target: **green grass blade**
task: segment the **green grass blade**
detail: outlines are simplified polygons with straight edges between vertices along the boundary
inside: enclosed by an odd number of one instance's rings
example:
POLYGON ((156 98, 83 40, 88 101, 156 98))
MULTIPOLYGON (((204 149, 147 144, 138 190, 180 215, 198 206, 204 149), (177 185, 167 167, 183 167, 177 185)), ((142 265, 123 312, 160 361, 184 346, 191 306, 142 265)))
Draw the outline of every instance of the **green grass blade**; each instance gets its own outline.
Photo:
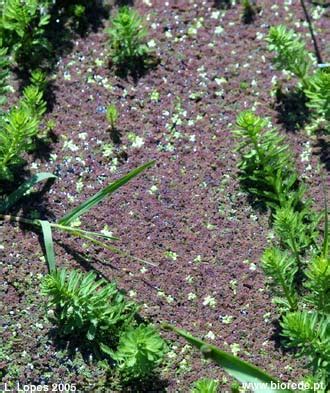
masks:
POLYGON ((212 345, 208 344, 201 340, 191 335, 186 331, 167 324, 166 323, 163 327, 172 331, 184 338, 192 345, 199 349, 203 353, 206 358, 211 359, 224 369, 230 375, 236 379, 241 383, 248 384, 255 384, 253 385, 249 385, 251 390, 257 393, 292 393, 291 390, 276 388, 279 381, 269 375, 265 372, 253 365, 219 349, 212 345), (271 383, 273 383, 273 388, 271 387, 271 383))
POLYGON ((68 226, 56 224, 52 224, 53 227, 76 236, 86 236, 106 239, 112 241, 117 241, 120 239, 117 237, 111 236, 103 233, 101 232, 94 232, 76 228, 68 226))
POLYGON ((51 225, 48 221, 44 220, 39 220, 39 222, 41 226, 43 237, 46 253, 46 257, 48 265, 49 270, 50 274, 56 270, 55 255, 53 241, 51 225))
POLYGON ((28 191, 37 183, 46 180, 54 178, 56 178, 56 176, 50 173, 44 172, 43 173, 39 173, 33 176, 21 185, 2 202, 0 204, 0 213, 4 213, 10 208, 17 203, 17 201, 23 197, 27 191, 28 191))
POLYGON ((74 209, 59 220, 57 224, 65 225, 69 224, 88 211, 97 204, 110 194, 112 193, 135 177, 148 168, 154 165, 155 161, 152 161, 133 170, 126 175, 102 189, 93 196, 74 209))
MULTIPOLYGON (((79 237, 87 240, 94 244, 110 251, 118 255, 127 257, 135 260, 141 263, 147 264, 153 266, 158 266, 153 263, 136 257, 118 248, 108 244, 101 241, 96 238, 99 234, 97 233, 81 230, 57 224, 51 224, 54 228, 70 233, 71 235, 79 237)), ((117 237, 113 239, 118 240, 117 237)))

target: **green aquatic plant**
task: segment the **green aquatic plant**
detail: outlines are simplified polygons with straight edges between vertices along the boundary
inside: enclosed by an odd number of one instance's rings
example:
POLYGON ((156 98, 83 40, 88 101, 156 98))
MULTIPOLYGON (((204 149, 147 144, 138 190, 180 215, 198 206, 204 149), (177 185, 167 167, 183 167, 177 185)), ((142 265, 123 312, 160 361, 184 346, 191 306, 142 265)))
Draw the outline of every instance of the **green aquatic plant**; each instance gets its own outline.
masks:
POLYGON ((7 54, 7 48, 1 46, 0 44, 0 105, 6 104, 7 100, 6 96, 10 88, 8 84, 9 68, 9 62, 7 54))
POLYGON ((250 112, 243 112, 238 117, 237 123, 238 129, 233 132, 239 141, 238 148, 241 158, 239 164, 241 181, 246 190, 259 201, 263 200, 272 211, 271 219, 274 229, 276 246, 266 249, 261 260, 261 265, 266 275, 271 278, 275 291, 274 302, 280 306, 283 335, 287 346, 295 349, 298 356, 309 360, 312 367, 312 378, 325 386, 324 393, 329 386, 329 370, 328 353, 330 349, 329 307, 330 289, 330 264, 328 250, 329 237, 328 224, 328 212, 325 202, 324 217, 323 246, 319 244, 320 232, 318 226, 322 216, 311 209, 312 201, 304 196, 306 187, 299 179, 287 146, 282 138, 273 129, 266 129, 267 122, 250 112))
POLYGON ((147 30, 140 15, 132 8, 125 6, 120 8, 115 16, 111 19, 111 26, 108 30, 110 50, 110 57, 113 64, 120 69, 132 71, 136 70, 136 68, 143 67, 150 53, 150 49, 146 43, 146 38, 148 34, 147 30))
POLYGON ((115 105, 114 104, 110 104, 107 108, 106 113, 106 118, 110 126, 111 130, 111 132, 115 132, 116 131, 116 127, 117 121, 119 116, 118 111, 115 105))
POLYGON ((0 33, 5 45, 9 47, 13 53, 17 62, 22 66, 26 68, 32 67, 40 62, 42 58, 42 52, 48 52, 50 48, 50 44, 45 35, 45 29, 51 19, 45 2, 40 2, 36 0, 4 0, 1 8, 0 29, 0 33))
POLYGON ((298 184, 298 177, 293 165, 292 159, 288 147, 284 142, 284 138, 280 136, 275 129, 267 129, 268 122, 250 111, 240 112, 237 118, 236 123, 237 128, 232 132, 238 141, 237 151, 240 153, 240 160, 238 164, 240 171, 240 181, 244 189, 258 201, 264 203, 275 211, 278 207, 291 206, 296 206, 300 201, 298 184))
POLYGON ((38 69, 31 71, 31 73, 30 80, 31 84, 37 88, 38 90, 44 94, 46 94, 45 93, 47 86, 47 80, 46 75, 42 70, 38 69))
POLYGON ((12 108, 8 113, 3 115, 0 124, 0 180, 14 181, 13 170, 24 163, 22 156, 24 152, 31 150, 34 146, 34 139, 37 135, 39 130, 39 124, 42 117, 46 110, 46 103, 43 97, 43 92, 39 90, 37 86, 31 84, 24 89, 23 96, 16 107, 12 108))
POLYGON ((309 206, 305 206, 302 211, 296 211, 290 205, 282 208, 277 209, 274 215, 274 230, 281 242, 287 249, 288 247, 299 263, 300 256, 310 247, 316 245, 319 234, 317 228, 319 222, 321 218, 321 215, 314 213, 309 206))
POLYGON ((61 269, 45 276, 42 283, 42 294, 48 297, 47 314, 51 320, 57 324, 61 335, 68 336, 76 334, 91 343, 95 343, 100 346, 103 343, 111 343, 115 342, 123 329, 129 325, 135 316, 137 311, 137 307, 134 303, 126 301, 123 293, 118 290, 115 283, 108 284, 104 279, 97 280, 96 274, 92 272, 85 274, 76 270, 69 271, 61 269))
POLYGON ((319 312, 326 314, 330 314, 330 260, 329 256, 321 255, 312 258, 312 259, 309 263, 305 272, 307 279, 304 284, 309 291, 309 293, 304 296, 304 300, 316 307, 319 312))
POLYGON ((323 383, 325 390, 330 382, 330 315, 322 316, 315 312, 301 311, 296 311, 296 312, 285 314, 281 323, 282 329, 282 335, 285 339, 286 345, 288 348, 292 348, 296 351, 296 355, 300 358, 307 358, 313 371, 313 374, 319 378, 318 381, 323 383))
POLYGON ((131 380, 140 380, 152 375, 156 367, 161 363, 166 352, 166 344, 159 334, 158 331, 149 325, 140 325, 137 327, 131 327, 120 336, 119 343, 116 351, 112 351, 106 346, 102 344, 101 349, 115 360, 118 368, 124 377, 131 380))
POLYGON ((29 112, 23 108, 16 108, 11 110, 6 117, 5 122, 2 122, 0 132, 0 180, 7 180, 12 181, 14 180, 13 169, 18 166, 24 163, 22 155, 25 152, 33 145, 33 138, 38 134, 38 121, 35 117, 31 117, 29 112))
POLYGON ((274 62, 278 69, 292 72, 295 76, 299 78, 304 88, 309 87, 309 75, 313 62, 310 53, 305 49, 305 44, 297 35, 293 30, 288 30, 283 24, 278 26, 274 26, 270 28, 269 33, 267 37, 267 41, 269 45, 269 50, 275 52, 276 54, 274 62))
POLYGON ((330 131, 330 67, 322 69, 315 73, 311 78, 309 82, 309 86, 304 91, 306 95, 309 100, 307 105, 314 113, 317 118, 323 120, 326 128, 329 133, 330 131))
POLYGON ((330 128, 330 74, 329 67, 324 67, 317 69, 315 60, 310 52, 306 50, 304 41, 292 30, 288 30, 284 25, 270 27, 269 33, 267 37, 267 41, 269 45, 269 50, 276 53, 274 61, 278 69, 292 72, 300 81, 300 89, 307 101, 306 105, 311 111, 313 122, 310 128, 313 130, 324 124, 325 129, 329 132, 330 128))
POLYGON ((261 260, 262 268, 266 275, 272 278, 274 286, 280 289, 279 291, 280 297, 275 298, 276 303, 284 307, 288 310, 297 310, 298 301, 295 283, 296 275, 298 271, 298 265, 296 259, 287 252, 274 247, 265 250, 261 260))
POLYGON ((219 382, 215 380, 207 378, 202 378, 194 383, 191 393, 217 393, 219 388, 219 382))

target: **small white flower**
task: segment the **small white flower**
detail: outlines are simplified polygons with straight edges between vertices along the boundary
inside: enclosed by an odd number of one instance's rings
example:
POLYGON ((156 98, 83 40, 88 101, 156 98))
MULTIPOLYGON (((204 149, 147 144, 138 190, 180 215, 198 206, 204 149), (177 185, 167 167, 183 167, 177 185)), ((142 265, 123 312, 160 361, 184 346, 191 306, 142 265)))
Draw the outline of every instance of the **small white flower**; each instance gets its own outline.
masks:
POLYGON ((212 308, 214 308, 215 307, 217 303, 215 298, 211 296, 210 297, 209 295, 205 297, 203 303, 204 306, 208 306, 212 308))
POLYGON ((209 331, 205 336, 205 338, 213 340, 216 338, 215 334, 211 331, 209 331))

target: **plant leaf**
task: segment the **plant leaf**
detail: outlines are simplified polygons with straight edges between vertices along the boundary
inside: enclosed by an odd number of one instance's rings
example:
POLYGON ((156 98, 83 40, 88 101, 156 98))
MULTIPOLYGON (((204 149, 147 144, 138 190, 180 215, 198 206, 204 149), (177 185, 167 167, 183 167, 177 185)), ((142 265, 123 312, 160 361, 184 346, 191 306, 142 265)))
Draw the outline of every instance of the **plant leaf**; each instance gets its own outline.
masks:
POLYGON ((43 237, 46 253, 46 257, 48 265, 49 270, 50 274, 56 270, 55 255, 53 242, 51 225, 48 221, 44 220, 39 220, 42 229, 43 237))
POLYGON ((327 195, 326 191, 324 178, 321 180, 323 180, 322 185, 323 183, 324 203, 324 231, 323 250, 323 255, 326 259, 328 257, 329 239, 329 227, 328 214, 328 210, 327 195))
POLYGON ((201 350, 205 357, 211 359, 219 365, 224 368, 229 375, 237 379, 240 383, 249 384, 251 390, 257 393, 286 393, 293 392, 290 390, 277 388, 279 381, 269 375, 265 372, 250 363, 242 360, 237 357, 223 351, 212 345, 208 344, 201 340, 191 335, 183 329, 180 329, 166 323, 163 327, 172 331, 184 338, 191 344, 200 350, 201 350))
POLYGON ((56 176, 50 173, 44 172, 40 173, 37 173, 37 174, 33 176, 22 184, 2 202, 0 204, 0 213, 2 213, 6 212, 9 208, 16 204, 18 200, 22 198, 26 192, 30 190, 36 183, 46 180, 54 178, 56 178, 56 176))
POLYGON ((150 162, 139 167, 133 170, 126 175, 102 189, 90 198, 81 204, 63 217, 57 223, 63 225, 68 225, 79 217, 87 212, 93 207, 100 202, 106 197, 128 182, 146 169, 154 165, 155 161, 150 161, 150 162))

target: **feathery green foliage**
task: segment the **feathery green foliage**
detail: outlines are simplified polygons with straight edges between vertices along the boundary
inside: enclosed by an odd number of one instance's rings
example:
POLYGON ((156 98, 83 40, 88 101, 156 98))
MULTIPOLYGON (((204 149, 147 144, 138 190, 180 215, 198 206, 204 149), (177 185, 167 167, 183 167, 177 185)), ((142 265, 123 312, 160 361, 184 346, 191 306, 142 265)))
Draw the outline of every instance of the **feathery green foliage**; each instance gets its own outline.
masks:
POLYGON ((49 307, 48 315, 59 326, 61 334, 66 335, 78 334, 89 342, 98 344, 105 343, 114 343, 118 338, 122 330, 131 323, 137 311, 137 307, 134 303, 126 301, 123 294, 119 291, 114 283, 108 284, 104 279, 96 280, 96 274, 92 272, 85 274, 75 270, 68 272, 64 269, 49 274, 45 277, 42 283, 42 293, 49 297, 48 309, 49 307))
POLYGON ((120 69, 126 69, 133 72, 135 68, 144 66, 146 58, 150 55, 150 50, 145 41, 148 33, 141 17, 134 9, 125 6, 120 8, 115 16, 111 21, 111 26, 108 31, 110 42, 110 56, 113 63, 120 69))
POLYGON ((219 382, 215 380, 207 378, 202 378, 194 383, 193 390, 192 388, 191 393, 217 393, 219 388, 219 382))
POLYGON ((300 255, 309 247, 316 244, 318 236, 317 226, 321 217, 322 216, 313 213, 310 208, 305 207, 302 211, 296 211, 290 206, 277 209, 274 215, 274 229, 276 234, 284 245, 287 246, 298 260, 300 255), (310 222, 311 218, 313 222, 310 222))
POLYGON ((137 327, 133 327, 124 332, 120 337, 119 343, 116 352, 109 351, 104 345, 102 348, 106 353, 110 354, 112 358, 116 361, 117 366, 122 374, 128 379, 142 379, 153 374, 155 369, 161 362, 166 352, 166 348, 165 341, 160 336, 158 332, 153 327, 146 325, 140 325, 137 327))
POLYGON ((301 82, 302 91, 308 100, 307 105, 311 110, 315 121, 311 128, 316 128, 321 124, 325 123, 325 129, 329 131, 330 123, 330 71, 328 67, 315 71, 316 65, 311 53, 306 50, 304 42, 297 36, 293 30, 289 30, 284 26, 281 25, 270 28, 267 40, 269 44, 269 50, 277 52, 274 61, 278 68, 284 70, 292 72, 301 82))
POLYGON ((289 30, 283 25, 271 27, 268 34, 267 41, 269 45, 269 50, 277 53, 273 61, 279 69, 289 71, 291 72, 300 79, 304 87, 309 86, 308 75, 312 64, 312 60, 310 54, 305 48, 305 44, 296 34, 293 30, 289 30))
POLYGON ((31 146, 33 142, 33 137, 35 137, 38 131, 38 120, 30 115, 28 111, 24 110, 24 108, 14 108, 6 117, 6 121, 1 130, 0 131, 0 179, 3 179, 12 181, 13 177, 12 168, 23 163, 24 162, 21 157, 22 153, 28 150, 31 146))
POLYGON ((290 205, 295 206, 300 202, 299 193, 297 189, 297 182, 298 178, 287 146, 284 142, 284 138, 280 136, 274 129, 265 129, 268 124, 266 120, 261 118, 250 111, 246 111, 239 114, 237 118, 236 124, 238 128, 232 131, 238 140, 237 151, 240 153, 241 159, 238 165, 240 172, 240 178, 243 188, 247 191, 258 201, 263 202, 269 207, 274 210, 279 207, 290 205))
POLYGON ((298 271, 297 261, 286 252, 274 247, 265 250, 262 257, 262 267, 266 275, 271 277, 273 280, 275 285, 280 288, 280 298, 275 298, 276 303, 280 304, 289 310, 296 310, 298 302, 295 285, 295 278, 298 271))
POLYGON ((47 83, 46 74, 42 71, 38 69, 31 71, 31 75, 30 80, 31 84, 37 88, 38 88, 38 90, 44 94, 47 86, 47 83))
POLYGON ((44 277, 42 284, 42 294, 49 297, 47 317, 58 325, 60 334, 67 336, 79 335, 82 340, 92 346, 94 350, 110 356, 115 362, 124 379, 141 379, 151 375, 156 367, 160 364, 166 352, 165 342, 154 328, 148 325, 136 325, 135 319, 138 309, 136 303, 125 300, 124 294, 118 290, 115 283, 108 284, 104 279, 96 280, 96 274, 92 272, 85 274, 79 271, 75 270, 69 272, 64 269, 53 272, 44 277))
POLYGON ((5 115, 0 124, 0 179, 13 181, 13 169, 19 165, 23 164, 22 154, 33 147, 33 138, 37 135, 41 118, 46 110, 46 104, 43 98, 43 93, 33 84, 24 89, 23 96, 17 107, 11 110, 5 115))
POLYGON ((1 42, 0 40, 0 105, 2 105, 7 102, 6 95, 9 90, 9 86, 7 82, 7 81, 9 74, 9 63, 7 55, 7 48, 2 47, 1 42))
POLYGON ((305 273, 307 279, 305 283, 305 287, 309 289, 309 293, 303 298, 308 302, 315 306, 321 314, 322 313, 330 314, 330 257, 321 255, 314 257, 308 265, 307 269, 305 273))
POLYGON ((330 131, 330 68, 325 68, 327 69, 322 69, 317 72, 310 78, 310 82, 308 88, 304 91, 309 100, 307 104, 309 108, 311 108, 319 118, 324 119, 327 127, 328 131, 330 131))
POLYGON ((1 10, 2 12, 0 23, 0 32, 6 46, 10 47, 14 54, 17 62, 25 67, 39 63, 41 59, 41 53, 49 50, 49 43, 45 36, 45 27, 49 24, 50 17, 47 13, 47 8, 44 3, 36 0, 5 0, 1 10))
POLYGON ((288 347, 296 349, 299 357, 307 357, 315 373, 321 375, 326 378, 325 385, 327 385, 330 381, 330 316, 328 315, 321 318, 316 312, 298 311, 297 312, 289 313, 285 315, 281 324, 283 330, 282 334, 286 339, 288 347))
POLYGON ((37 119, 39 122, 46 111, 46 103, 43 98, 43 94, 35 85, 30 85, 25 88, 23 92, 23 96, 20 102, 20 107, 27 113, 29 113, 30 117, 37 119))
POLYGON ((265 130, 266 121, 250 112, 243 112, 238 117, 237 121, 238 129, 233 132, 239 140, 238 150, 241 156, 239 164, 241 181, 246 190, 259 200, 264 200, 267 206, 272 209, 272 216, 275 234, 279 241, 279 247, 267 248, 262 257, 262 267, 266 275, 272 278, 275 289, 279 296, 273 300, 282 307, 280 309, 284 319, 283 328, 283 334, 288 337, 288 345, 293 348, 297 346, 298 356, 306 356, 312 358, 313 368, 313 377, 318 381, 326 381, 325 386, 330 382, 323 376, 328 374, 328 363, 324 359, 330 339, 329 323, 319 322, 329 318, 330 281, 328 247, 328 228, 327 207, 324 212, 325 223, 323 247, 320 247, 318 226, 321 216, 311 209, 311 200, 304 198, 306 187, 299 179, 287 146, 282 138, 273 130, 265 130), (310 353, 307 352, 308 334, 314 329, 318 337, 322 334, 322 340, 317 337, 314 341, 323 342, 318 348, 311 346, 310 353), (321 374, 315 368, 316 361, 321 374), (311 261, 306 260, 312 255, 311 261))

